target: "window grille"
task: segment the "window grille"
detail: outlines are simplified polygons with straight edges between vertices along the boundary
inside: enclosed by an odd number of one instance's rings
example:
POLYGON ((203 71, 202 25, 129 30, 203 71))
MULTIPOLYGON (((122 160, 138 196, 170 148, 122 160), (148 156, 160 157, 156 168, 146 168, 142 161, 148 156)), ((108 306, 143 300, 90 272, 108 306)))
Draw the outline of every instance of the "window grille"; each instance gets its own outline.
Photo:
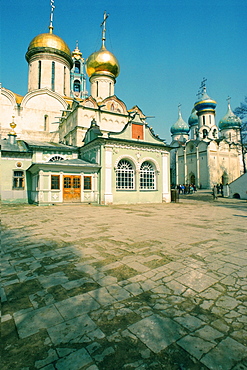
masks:
POLYGON ((56 190, 60 189, 60 176, 58 175, 51 175, 51 189, 56 189, 56 190))
POLYGON ((119 190, 133 190, 134 188, 134 170, 132 164, 128 161, 123 159, 119 161, 116 172, 116 188, 119 190))
POLYGON ((91 190, 92 188, 92 180, 91 182, 92 177, 90 176, 84 176, 84 190, 91 190))
POLYGON ((64 158, 58 155, 56 155, 52 157, 49 159, 49 162, 60 161, 64 160, 64 158))
POLYGON ((146 161, 144 162, 143 162, 140 168, 140 189, 143 190, 155 190, 155 172, 152 164, 146 161))

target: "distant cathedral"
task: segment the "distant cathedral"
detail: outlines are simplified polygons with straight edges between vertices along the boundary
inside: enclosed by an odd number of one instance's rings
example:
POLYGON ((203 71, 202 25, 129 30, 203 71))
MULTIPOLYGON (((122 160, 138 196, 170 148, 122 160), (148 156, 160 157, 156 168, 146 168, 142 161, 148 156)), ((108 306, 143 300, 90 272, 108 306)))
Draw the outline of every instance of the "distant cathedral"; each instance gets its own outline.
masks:
POLYGON ((218 184, 226 185, 240 176, 243 172, 242 150, 240 133, 241 125, 241 120, 232 112, 229 97, 227 112, 217 125, 215 119, 216 101, 210 98, 206 91, 205 80, 203 80, 198 96, 187 124, 183 119, 179 105, 178 119, 171 127, 172 140, 171 145, 172 149, 171 154, 171 182, 173 187, 184 184, 192 184, 199 188, 209 189, 218 184))
POLYGON ((106 12, 102 24, 102 44, 100 49, 89 56, 86 63, 77 44, 72 54, 66 42, 53 33, 53 13, 54 7, 52 3, 49 32, 40 34, 30 42, 26 55, 28 66, 28 93, 23 97, 1 86, 1 107, 0 116, 2 125, 1 156, 2 182, 1 197, 3 202, 26 202, 38 204, 53 204, 66 202, 107 204, 116 203, 158 203, 170 201, 170 147, 154 133, 147 123, 145 116, 137 105, 130 109, 115 94, 115 83, 120 71, 118 60, 105 46, 106 36, 106 12), (86 90, 86 72, 90 82, 90 94, 86 90))

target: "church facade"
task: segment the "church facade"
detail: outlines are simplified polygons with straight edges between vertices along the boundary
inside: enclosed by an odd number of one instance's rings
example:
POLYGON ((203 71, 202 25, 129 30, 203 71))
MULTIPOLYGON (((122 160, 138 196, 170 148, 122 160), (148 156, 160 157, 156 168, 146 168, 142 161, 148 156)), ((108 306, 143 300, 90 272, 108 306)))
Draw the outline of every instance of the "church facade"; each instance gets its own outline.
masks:
POLYGON ((171 152, 171 183, 173 187, 180 185, 192 184, 201 189, 210 189, 215 185, 220 184, 225 185, 232 182, 243 173, 243 163, 241 139, 241 120, 231 111, 230 100, 228 104, 227 112, 217 125, 215 121, 216 109, 217 102, 210 98, 207 93, 205 84, 202 84, 201 90, 199 94, 199 98, 195 103, 187 124, 183 119, 179 108, 178 120, 171 127, 172 140, 171 145, 173 148, 171 152))
POLYGON ((130 109, 115 94, 115 84, 120 68, 116 57, 105 46, 106 14, 103 23, 101 49, 89 56, 86 63, 77 45, 72 54, 66 42, 53 33, 52 21, 48 33, 39 34, 30 42, 26 55, 28 66, 28 93, 23 97, 1 86, 1 109, 0 113, 2 125, 1 154, 1 197, 3 202, 26 202, 38 204, 75 203, 95 203, 100 204, 125 203, 170 202, 170 147, 154 133, 147 123, 145 116, 137 105, 130 109), (86 76, 86 72, 90 82, 90 95, 86 90, 86 76))

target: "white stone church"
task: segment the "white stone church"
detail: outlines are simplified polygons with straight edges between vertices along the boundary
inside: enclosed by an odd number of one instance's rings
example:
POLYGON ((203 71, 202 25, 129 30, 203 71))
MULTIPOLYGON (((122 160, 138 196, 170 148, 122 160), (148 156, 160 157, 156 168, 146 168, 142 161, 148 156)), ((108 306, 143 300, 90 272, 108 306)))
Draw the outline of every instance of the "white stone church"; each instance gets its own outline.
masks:
POLYGON ((116 57, 106 49, 106 13, 102 25, 102 44, 100 50, 90 55, 85 62, 77 45, 72 54, 66 42, 53 33, 53 8, 52 8, 49 32, 37 35, 31 41, 25 54, 28 65, 28 93, 22 96, 1 86, 0 114, 2 139, 1 164, 1 197, 3 202, 26 202, 38 204, 54 204, 67 202, 107 204, 118 203, 153 203, 170 202, 170 147, 156 135, 146 122, 146 117, 138 106, 128 109, 123 101, 115 95, 115 83, 120 71, 119 63, 116 57), (86 90, 86 78, 85 69, 90 81, 90 94, 86 90))

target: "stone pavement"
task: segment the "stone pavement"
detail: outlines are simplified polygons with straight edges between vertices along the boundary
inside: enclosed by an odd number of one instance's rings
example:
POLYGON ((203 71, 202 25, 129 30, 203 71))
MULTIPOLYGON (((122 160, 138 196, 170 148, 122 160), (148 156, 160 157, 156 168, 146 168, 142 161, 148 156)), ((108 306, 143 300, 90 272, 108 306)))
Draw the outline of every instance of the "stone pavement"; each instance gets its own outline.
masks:
POLYGON ((247 277, 246 229, 247 213, 247 201, 219 198, 215 203, 207 192, 200 191, 195 195, 183 196, 179 203, 163 204, 105 206, 81 205, 48 206, 18 205, 2 205, 2 212, 2 338, 2 355, 1 370, 16 369, 70 370, 161 369, 191 369, 240 370, 247 369, 247 277))

